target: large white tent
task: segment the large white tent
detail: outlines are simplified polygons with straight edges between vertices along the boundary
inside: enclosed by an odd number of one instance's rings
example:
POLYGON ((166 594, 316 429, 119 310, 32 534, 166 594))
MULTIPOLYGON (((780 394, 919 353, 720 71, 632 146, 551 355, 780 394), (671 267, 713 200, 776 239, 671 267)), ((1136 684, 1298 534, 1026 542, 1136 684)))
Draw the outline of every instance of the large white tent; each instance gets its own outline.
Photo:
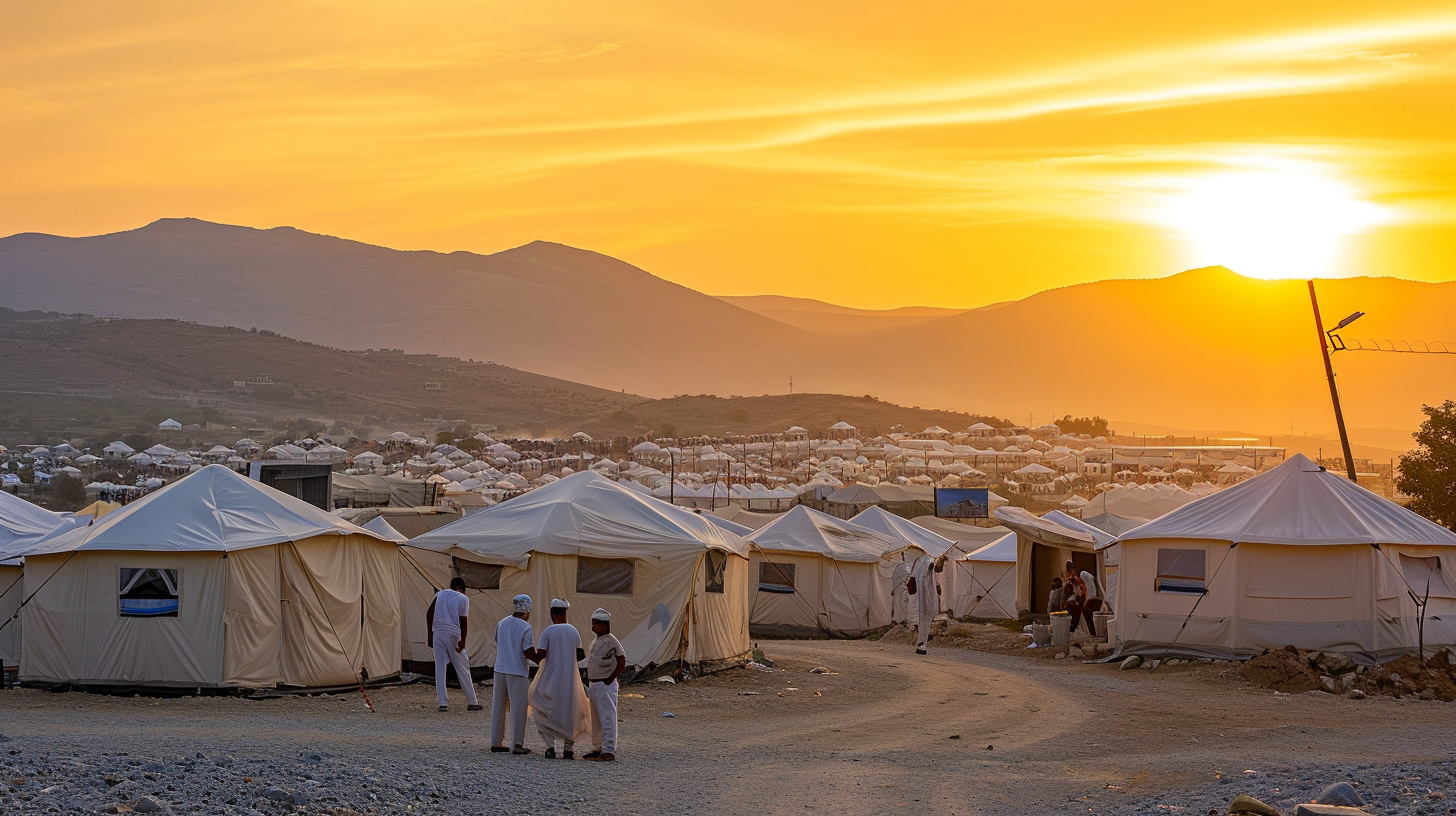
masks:
POLYGON ((412 539, 403 551, 415 568, 404 573, 406 658, 422 662, 434 659, 426 646, 425 611, 435 591, 456 575, 465 578, 471 602, 468 648, 473 666, 494 665, 494 625, 510 613, 512 596, 529 593, 536 604, 532 622, 538 632, 550 623, 546 608, 551 598, 564 598, 573 605, 569 619, 590 642, 589 615, 599 606, 611 611, 613 632, 622 642, 633 672, 680 663, 706 669, 741 661, 750 650, 748 635, 748 547, 744 540, 702 516, 619 486, 605 477, 590 471, 577 473, 412 539))
POLYGON ((1296 455, 1274 469, 1178 509, 1121 536, 1121 588, 1115 628, 1122 652, 1243 657, 1284 645, 1344 653, 1363 662, 1384 660, 1416 648, 1421 615, 1416 599, 1430 598, 1423 618, 1426 648, 1456 645, 1456 534, 1319 466, 1302 455, 1296 455))
POLYGON ((86 526, 54 533, 20 549, 26 563, 21 680, 117 686, 140 685, 199 687, 339 686, 399 672, 399 558, 397 546, 304 502, 246 478, 221 465, 212 464, 86 526))
POLYGON ((750 624, 755 635, 860 637, 891 624, 891 581, 881 557, 905 546, 904 542, 800 505, 748 536, 753 546, 749 567, 757 588, 752 602, 750 624))
POLYGON ((970 617, 1004 619, 1017 618, 1015 603, 1017 551, 1016 534, 1007 531, 998 539, 954 560, 946 569, 953 576, 949 584, 954 588, 947 605, 954 617, 970 617))
POLYGON ((18 616, 23 597, 23 562, 16 554, 23 547, 61 528, 69 528, 82 521, 49 511, 4 491, 0 491, 0 665, 14 666, 19 664, 21 645, 21 622, 18 616))

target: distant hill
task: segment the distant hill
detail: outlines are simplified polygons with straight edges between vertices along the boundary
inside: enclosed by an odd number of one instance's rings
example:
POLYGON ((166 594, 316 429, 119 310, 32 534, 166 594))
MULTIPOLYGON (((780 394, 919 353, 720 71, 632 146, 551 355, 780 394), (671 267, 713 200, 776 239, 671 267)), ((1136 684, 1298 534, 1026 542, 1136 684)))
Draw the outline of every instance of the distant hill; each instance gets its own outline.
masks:
MULTIPOLYGON (((323 345, 349 349, 392 348, 485 360, 579 383, 660 398, 681 394, 758 395, 797 392, 869 394, 903 404, 991 412, 1014 418, 1098 415, 1126 422, 1187 428, 1245 428, 1254 433, 1329 433, 1334 427, 1304 282, 1251 280, 1217 267, 1148 280, 1109 280, 1046 291, 1022 300, 941 316, 853 310, 805 299, 719 299, 679 286, 609 256, 541 241, 496 254, 405 252, 284 228, 261 230, 174 218, 128 232, 85 238, 24 234, 0 239, 0 306, 145 318, 176 318, 223 326, 258 327, 323 345)), ((1412 431, 1421 420, 1420 405, 1456 396, 1456 357, 1347 352, 1337 353, 1335 364, 1350 427, 1412 431)), ((1456 283, 1426 284, 1387 277, 1319 281, 1322 312, 1330 323, 1358 309, 1368 315, 1342 333, 1348 338, 1456 341, 1456 283)))
POLYGON ((867 434, 888 432, 897 423, 916 431, 933 424, 959 429, 987 417, 900 407, 871 398, 816 394, 729 399, 705 396, 653 400, 490 364, 398 352, 351 352, 293 340, 268 332, 214 327, 180 321, 110 319, 0 308, 0 444, 10 445, 78 439, 101 445, 134 431, 157 440, 156 424, 166 418, 212 427, 212 433, 183 432, 183 436, 231 442, 255 428, 278 434, 302 418, 337 435, 402 430, 430 434, 444 419, 497 428, 497 434, 539 437, 563 436, 582 430, 604 439, 655 432, 665 436, 779 432, 797 424, 818 431, 845 419, 867 434))
MULTIPOLYGON (((834 356, 854 364, 841 366, 835 389, 849 393, 869 392, 929 405, 967 405, 1017 418, 1096 414, 1121 421, 1195 428, 1246 428, 1258 433, 1333 431, 1334 421, 1305 281, 1249 279, 1217 266, 1156 279, 1102 281, 1046 291, 1020 301, 848 339, 834 356)), ((1333 358, 1348 426, 1412 431, 1421 421, 1420 406, 1456 396, 1456 355, 1419 355, 1344 351, 1333 358)), ((1327 327, 1358 309, 1368 314, 1340 333, 1344 338, 1442 340, 1456 349, 1456 282, 1433 284, 1386 278, 1319 280, 1316 285, 1327 327)))
POLYGON ((173 417, 184 423, 221 423, 231 426, 281 428, 292 418, 305 417, 328 426, 338 420, 351 429, 422 428, 422 418, 466 419, 513 428, 536 428, 616 410, 643 398, 495 365, 427 355, 381 352, 354 353, 311 344, 267 333, 165 320, 111 320, 0 309, 0 442, 21 444, 52 433, 58 438, 154 429, 162 419, 173 417))
POLYGON ((886 310, 866 310, 840 306, 820 300, 773 295, 752 296, 718 296, 721 300, 784 323, 827 335, 852 335, 885 329, 905 327, 960 313, 965 310, 931 307, 903 307, 886 310))
POLYGON ((257 327, 310 342, 347 349, 394 348, 484 360, 613 389, 659 396, 690 392, 757 393, 786 390, 793 367, 782 353, 762 354, 762 348, 809 354, 828 345, 827 339, 670 282, 609 256, 542 241, 491 255, 394 250, 284 227, 262 230, 187 219, 165 219, 136 230, 80 239, 25 233, 0 239, 0 306, 136 318, 174 318, 222 326, 257 327))

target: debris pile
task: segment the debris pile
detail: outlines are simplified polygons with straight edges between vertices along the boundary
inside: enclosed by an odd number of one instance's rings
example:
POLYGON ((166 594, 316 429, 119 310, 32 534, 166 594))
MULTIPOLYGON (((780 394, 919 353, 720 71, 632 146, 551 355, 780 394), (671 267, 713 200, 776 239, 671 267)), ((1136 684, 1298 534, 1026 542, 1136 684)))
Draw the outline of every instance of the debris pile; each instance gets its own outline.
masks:
POLYGON ((1374 695, 1401 697, 1409 696, 1424 700, 1456 701, 1456 658, 1449 649, 1444 649, 1422 661, 1417 655, 1409 654, 1383 665, 1373 666, 1358 665, 1348 657, 1337 653, 1301 650, 1292 645, 1277 649, 1270 649, 1240 666, 1241 677, 1255 685, 1286 693, 1321 691, 1358 698, 1374 695))

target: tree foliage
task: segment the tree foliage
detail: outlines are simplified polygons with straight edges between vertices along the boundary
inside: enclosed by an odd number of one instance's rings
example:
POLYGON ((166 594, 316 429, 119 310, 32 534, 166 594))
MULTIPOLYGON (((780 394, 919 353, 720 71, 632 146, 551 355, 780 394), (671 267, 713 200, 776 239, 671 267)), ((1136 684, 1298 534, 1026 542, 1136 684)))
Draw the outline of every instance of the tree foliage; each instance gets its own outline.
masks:
POLYGON ((1115 434, 1109 427, 1108 421, 1100 416, 1073 418, 1070 414, 1055 422, 1062 433, 1085 434, 1095 437, 1099 436, 1110 437, 1115 434))
POLYGON ((81 481, 66 474, 61 474, 54 477, 51 481, 50 489, 51 493, 50 502, 52 510, 67 511, 78 510, 86 504, 87 494, 81 481))
POLYGON ((1439 406, 1422 406, 1427 417, 1414 437, 1418 447, 1400 457, 1400 474, 1395 483, 1396 489, 1410 497, 1408 508, 1444 526, 1456 529, 1456 401, 1448 400, 1439 406))

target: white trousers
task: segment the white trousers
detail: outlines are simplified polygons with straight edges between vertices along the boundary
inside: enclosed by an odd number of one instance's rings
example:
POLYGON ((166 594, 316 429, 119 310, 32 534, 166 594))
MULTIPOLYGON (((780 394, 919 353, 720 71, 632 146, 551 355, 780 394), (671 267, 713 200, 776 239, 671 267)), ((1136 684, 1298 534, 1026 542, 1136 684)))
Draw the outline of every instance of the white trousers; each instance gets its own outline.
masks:
POLYGON ((592 680, 587 689, 591 712, 593 749, 606 753, 615 753, 617 737, 619 684, 616 680, 609 684, 592 680))
POLYGON ((527 720, 529 677, 495 672, 491 712, 490 743, 492 747, 515 747, 524 745, 527 720), (507 707, 510 713, 511 739, 509 746, 504 742, 507 707))
POLYGON ((477 695, 471 677, 468 653, 464 650, 456 651, 455 647, 460 639, 458 633, 433 633, 436 688, 439 706, 444 706, 448 704, 446 692, 446 665, 453 665, 469 705, 478 705, 477 695))

